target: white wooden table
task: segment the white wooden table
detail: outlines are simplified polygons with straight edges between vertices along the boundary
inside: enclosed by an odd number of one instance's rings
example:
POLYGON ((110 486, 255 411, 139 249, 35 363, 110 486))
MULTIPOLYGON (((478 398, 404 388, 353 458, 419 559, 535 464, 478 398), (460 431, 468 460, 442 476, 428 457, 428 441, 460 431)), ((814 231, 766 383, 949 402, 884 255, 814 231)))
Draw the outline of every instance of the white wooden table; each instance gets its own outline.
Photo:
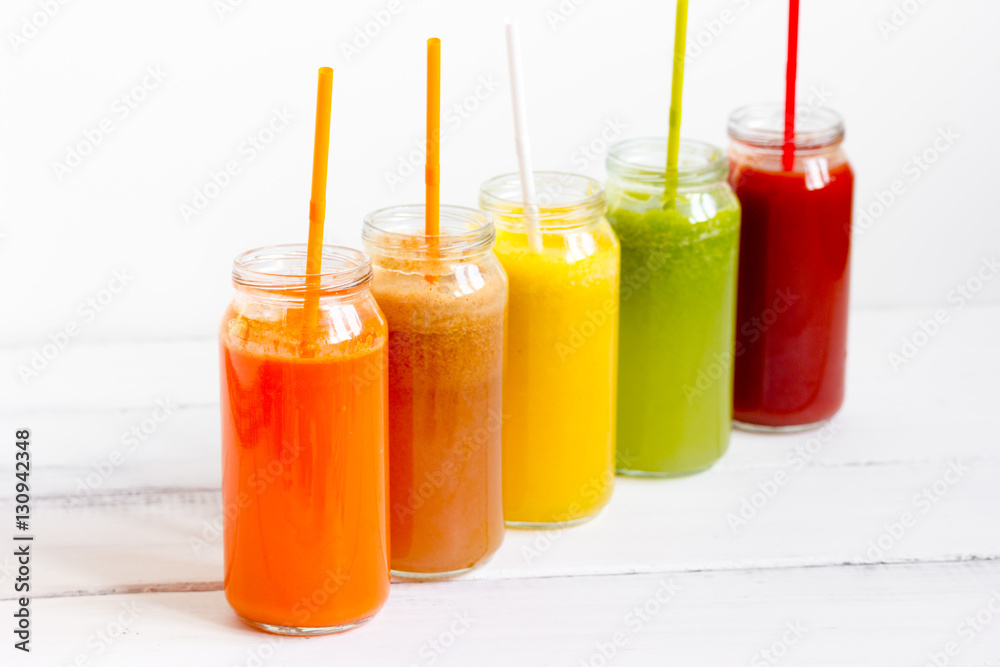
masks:
MULTIPOLYGON (((700 476, 668 481, 618 480, 614 498, 597 520, 562 532, 508 532, 505 543, 490 565, 458 581, 394 584, 386 608, 366 627, 341 635, 309 639, 277 638, 249 629, 236 620, 221 592, 220 469, 216 347, 213 339, 107 345, 77 339, 29 387, 9 378, 0 389, 0 541, 13 546, 13 440, 16 427, 32 429, 33 543, 32 653, 13 650, 13 548, 0 547, 0 665, 400 665, 877 665, 1000 665, 1000 307, 970 305, 959 312, 906 364, 894 372, 886 358, 932 309, 860 310, 852 313, 847 404, 827 432, 772 436, 734 432, 730 451, 715 468, 700 476), (145 422, 149 434, 130 451, 122 435, 149 419, 158 399, 176 407, 163 423, 145 422)), ((27 349, 0 349, 0 367, 11 369, 26 359, 27 349)))

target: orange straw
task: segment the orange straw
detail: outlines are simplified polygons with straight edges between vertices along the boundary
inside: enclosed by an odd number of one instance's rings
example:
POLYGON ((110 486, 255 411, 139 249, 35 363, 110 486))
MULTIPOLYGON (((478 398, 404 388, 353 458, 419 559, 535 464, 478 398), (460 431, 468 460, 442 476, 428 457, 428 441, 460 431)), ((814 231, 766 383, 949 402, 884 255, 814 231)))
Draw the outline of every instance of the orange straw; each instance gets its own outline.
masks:
POLYGON ((309 215, 309 232, 307 249, 304 342, 308 343, 313 337, 308 333, 318 325, 318 307, 320 276, 322 264, 328 166, 333 69, 327 67, 319 68, 312 182, 309 215))
POLYGON ((429 38, 427 44, 427 110, 425 183, 426 187, 425 216, 425 235, 436 236, 440 233, 439 221, 440 145, 440 89, 441 69, 440 38, 429 38))

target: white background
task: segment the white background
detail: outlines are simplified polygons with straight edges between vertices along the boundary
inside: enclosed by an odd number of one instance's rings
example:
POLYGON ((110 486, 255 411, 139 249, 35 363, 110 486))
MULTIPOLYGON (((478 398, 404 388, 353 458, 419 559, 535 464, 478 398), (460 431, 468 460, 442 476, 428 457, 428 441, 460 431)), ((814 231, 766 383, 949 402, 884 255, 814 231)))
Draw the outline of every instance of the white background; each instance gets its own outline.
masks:
MULTIPOLYGON (((579 151, 622 123, 621 138, 666 133, 674 3, 643 0, 514 1, 401 0, 399 13, 359 53, 347 58, 343 49, 389 0, 356 2, 244 0, 222 15, 215 0, 65 2, 24 44, 11 41, 40 10, 40 0, 5 0, 0 15, 0 308, 4 314, 0 342, 35 349, 72 321, 88 343, 212 336, 230 290, 229 269, 236 252, 265 244, 306 240, 316 68, 327 64, 335 68, 327 242, 358 245, 361 219, 373 209, 422 199, 421 166, 395 190, 385 179, 423 139, 425 38, 443 39, 443 202, 474 206, 480 182, 515 167, 502 24, 508 14, 521 22, 528 105, 537 167, 604 175, 603 153, 588 161, 579 151), (241 173, 187 225, 178 210, 231 159, 241 162, 241 173), (251 163, 239 152, 240 144, 284 106, 295 118, 251 163), (115 129, 60 182, 53 167, 106 117, 115 129), (106 286, 117 269, 126 269, 133 280, 96 318, 84 320, 78 306, 106 286), (151 65, 168 75, 124 120, 115 100, 141 82, 151 65), (447 108, 475 93, 481 76, 498 84, 464 120, 450 122, 447 108)), ((878 27, 893 14, 890 0, 803 0, 799 90, 827 91, 828 104, 847 119, 846 148, 857 173, 856 217, 898 178, 906 191, 855 240, 852 295, 854 306, 917 305, 932 313, 1000 247, 995 198, 1000 56, 994 28, 1000 20, 1000 3, 987 0, 907 2, 915 12, 887 36, 878 27), (945 127, 959 138, 918 180, 905 170, 908 159, 930 147, 945 127)), ((786 3, 779 0, 694 0, 690 9, 689 44, 709 44, 689 63, 685 89, 684 135, 723 145, 729 111, 746 103, 782 99, 786 3), (709 30, 725 9, 731 22, 709 30)), ((975 295, 983 303, 1000 300, 1000 280, 975 295)))
MULTIPOLYGON (((870 209, 896 180, 899 197, 855 235, 847 399, 842 412, 823 430, 780 436, 734 432, 729 453, 708 473, 662 482, 617 478, 614 498, 596 520, 567 531, 509 531, 493 562, 464 579, 433 584, 395 584, 386 607, 368 626, 336 638, 284 642, 272 660, 259 660, 272 639, 244 628, 223 599, 216 325, 229 296, 233 255, 264 243, 305 242, 317 66, 335 67, 328 242, 358 245, 362 216, 376 208, 421 200, 421 155, 405 183, 392 190, 385 180, 423 139, 425 38, 442 37, 446 142, 442 153, 444 202, 474 205, 480 182, 515 167, 501 21, 507 14, 520 19, 536 165, 604 176, 603 154, 587 159, 580 150, 625 126, 618 139, 666 132, 674 2, 585 0, 553 26, 561 1, 402 0, 400 13, 349 63, 342 49, 389 0, 246 0, 220 18, 212 0, 69 0, 15 51, 11 41, 49 0, 3 0, 0 19, 0 512, 0 536, 8 546, 15 503, 12 433, 32 428, 33 650, 29 657, 0 644, 2 665, 330 665, 551 665, 603 664, 602 648, 623 628, 628 642, 609 665, 753 665, 781 642, 789 622, 809 628, 780 665, 939 665, 944 646, 960 651, 947 665, 996 665, 1000 649, 1000 586, 999 477, 1000 279, 982 261, 1000 251, 995 202, 1000 4, 994 0, 802 0, 801 100, 820 90, 847 120, 847 150, 857 173, 856 210, 870 209), (632 610, 674 577, 683 590, 639 634, 624 624, 632 610), (188 224, 178 209, 233 159, 242 171, 188 224), (296 118, 250 163, 239 146, 284 106, 296 118), (114 130, 60 182, 52 167, 107 117, 114 130), (949 128, 959 138, 915 181, 906 164, 949 128), (140 83, 150 66, 168 74, 125 119, 118 98, 140 83), (426 648, 451 628, 456 614, 469 614, 476 622, 440 660, 426 648), (123 605, 135 603, 141 614, 108 645, 94 643, 94 633, 115 628, 123 605), (916 9, 896 32, 879 32, 895 3, 916 9), (969 638, 958 630, 971 614, 988 614, 992 622, 969 638), (456 126, 446 110, 466 99, 476 108, 456 126), (968 309, 947 300, 956 288, 977 290, 968 309), (132 276, 120 294, 105 291, 116 270, 132 276), (496 88, 482 100, 471 99, 484 76, 496 88), (78 333, 63 350, 54 346, 67 325, 78 333), (943 485, 926 511, 913 500, 943 485), (42 369, 25 382, 17 372, 34 360, 42 369), (111 297, 92 318, 87 299, 111 297), (138 428, 144 437, 137 449, 125 446, 138 428), (160 403, 172 405, 170 417, 155 418, 160 403)), ((746 103, 782 99, 786 0, 692 0, 689 37, 707 44, 689 63, 685 92, 684 134, 722 145, 729 111, 746 103)), ((12 620, 13 548, 0 550, 0 617, 12 620)))

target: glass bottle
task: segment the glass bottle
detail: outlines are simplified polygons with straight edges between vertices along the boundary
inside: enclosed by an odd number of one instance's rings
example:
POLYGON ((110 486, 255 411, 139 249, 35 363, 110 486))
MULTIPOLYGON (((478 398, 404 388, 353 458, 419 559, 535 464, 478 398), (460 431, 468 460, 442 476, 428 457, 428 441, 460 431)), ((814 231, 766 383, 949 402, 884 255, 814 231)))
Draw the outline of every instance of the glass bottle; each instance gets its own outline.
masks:
POLYGON ((345 630, 367 621, 382 607, 389 593, 389 563, 386 506, 386 403, 387 325, 370 291, 372 273, 369 258, 357 250, 324 245, 321 271, 306 278, 306 245, 284 245, 255 249, 237 257, 233 266, 234 298, 224 314, 219 331, 221 370, 225 592, 229 604, 248 624, 270 632, 293 635, 325 634, 345 630))
POLYGON ((504 515, 509 526, 544 527, 575 524, 595 516, 611 497, 614 475, 615 417, 620 248, 605 215, 605 196, 599 182, 585 176, 555 172, 534 173, 538 205, 525 211, 518 174, 509 174, 489 180, 480 189, 480 207, 493 216, 498 229, 495 250, 508 275, 510 285, 507 356, 504 385, 503 480, 504 515), (529 226, 537 221, 538 235, 529 234, 529 226))
POLYGON ((729 119, 731 182, 743 206, 738 294, 734 416, 737 426, 754 430, 799 430, 811 428, 833 416, 844 402, 853 173, 841 146, 845 130, 839 115, 827 109, 800 108, 797 112, 793 169, 786 171, 782 167, 783 111, 778 105, 755 105, 736 110, 729 119))
POLYGON ((667 187, 665 172, 667 145, 665 137, 621 141, 610 149, 607 160, 608 217, 621 243, 622 261, 617 452, 619 473, 649 476, 683 475, 708 468, 724 454, 728 446, 731 427, 733 342, 740 205, 726 181, 727 161, 721 149, 696 141, 681 140, 676 186, 667 187))
POLYGON ((501 494, 502 375, 507 279, 493 251, 494 227, 489 217, 473 209, 440 206, 440 235, 426 236, 423 205, 385 208, 366 216, 363 227, 363 243, 373 259, 373 292, 387 319, 389 328, 390 489, 393 575, 416 578, 434 578, 458 575, 485 562, 500 547, 504 531, 501 494))

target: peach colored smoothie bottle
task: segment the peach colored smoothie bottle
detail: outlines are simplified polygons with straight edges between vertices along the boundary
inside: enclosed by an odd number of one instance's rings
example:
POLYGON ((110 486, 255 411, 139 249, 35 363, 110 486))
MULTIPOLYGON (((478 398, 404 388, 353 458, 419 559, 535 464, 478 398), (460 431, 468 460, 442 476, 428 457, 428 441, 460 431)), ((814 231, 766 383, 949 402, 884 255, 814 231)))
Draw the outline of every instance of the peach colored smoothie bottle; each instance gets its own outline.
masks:
POLYGON ((457 575, 485 562, 500 546, 504 533, 501 484, 502 375, 507 278, 493 251, 494 231, 490 217, 473 209, 440 206, 440 235, 426 237, 423 205, 388 208, 372 213, 364 220, 364 245, 373 258, 374 278, 372 290, 389 324, 390 508, 393 575, 427 579, 457 575))
POLYGON ((304 309, 306 245, 285 245, 257 249, 237 256, 232 272, 236 293, 222 320, 220 330, 224 534, 225 538, 225 594, 232 608, 246 623, 269 632, 294 635, 325 634, 349 629, 370 619, 383 605, 389 593, 389 541, 386 511, 386 399, 387 331, 385 321, 369 289, 372 273, 369 258, 358 250, 324 245, 321 273, 317 280, 319 311, 304 309))

